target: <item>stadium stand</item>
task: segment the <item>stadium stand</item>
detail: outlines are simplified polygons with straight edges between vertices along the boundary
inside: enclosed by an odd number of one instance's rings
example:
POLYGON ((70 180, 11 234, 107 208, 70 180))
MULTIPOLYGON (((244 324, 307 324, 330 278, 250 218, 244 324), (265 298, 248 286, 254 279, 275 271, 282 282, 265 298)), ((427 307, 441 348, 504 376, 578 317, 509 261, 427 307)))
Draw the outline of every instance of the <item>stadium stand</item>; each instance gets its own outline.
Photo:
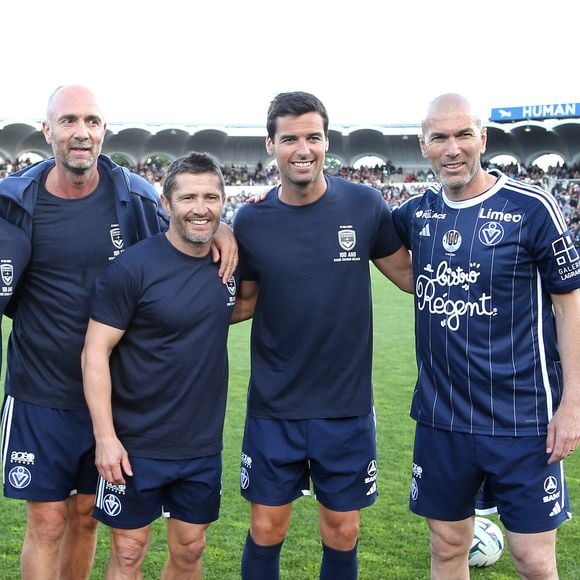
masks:
MULTIPOLYGON (((580 162, 569 167, 565 164, 547 168, 547 172, 535 165, 526 168, 516 164, 495 166, 506 174, 540 186, 553 194, 557 199, 572 232, 575 244, 580 247, 580 162)), ((359 183, 367 184, 378 189, 391 207, 395 207, 410 196, 422 193, 427 186, 435 180, 433 175, 429 170, 405 173, 394 167, 392 163, 387 162, 373 167, 340 167, 329 169, 328 172, 359 183)), ((227 164, 222 166, 226 182, 227 196, 223 217, 226 222, 231 223, 238 207, 250 197, 263 190, 271 187, 278 182, 277 168, 273 165, 266 167, 260 162, 254 168, 243 165, 227 164)), ((128 167, 155 185, 160 193, 163 183, 164 165, 157 160, 128 167)), ((0 179, 26 166, 30 161, 26 159, 17 162, 6 160, 0 162, 0 179)))

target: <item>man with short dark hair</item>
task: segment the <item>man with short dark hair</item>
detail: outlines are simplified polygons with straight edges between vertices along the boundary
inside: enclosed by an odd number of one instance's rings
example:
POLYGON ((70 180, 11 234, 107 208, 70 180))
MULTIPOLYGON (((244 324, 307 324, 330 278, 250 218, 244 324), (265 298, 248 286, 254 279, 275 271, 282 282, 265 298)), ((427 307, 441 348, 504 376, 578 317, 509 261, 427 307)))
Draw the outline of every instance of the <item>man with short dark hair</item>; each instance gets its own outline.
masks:
POLYGON ((219 165, 207 154, 192 153, 175 161, 168 167, 161 200, 169 218, 169 229, 134 246, 111 264, 97 283, 83 353, 84 392, 92 419, 96 443, 96 464, 100 474, 94 516, 112 528, 112 551, 107 571, 107 578, 137 577, 150 540, 151 523, 164 513, 168 518, 168 557, 163 578, 201 578, 201 559, 208 525, 218 517, 221 486, 221 450, 227 386, 227 333, 235 304, 236 284, 234 277, 224 286, 217 275, 218 267, 211 259, 210 248, 221 217, 226 192, 219 165))
POLYGON ((252 363, 241 465, 241 492, 251 503, 251 520, 242 562, 242 578, 256 580, 279 578, 279 554, 289 527, 293 501, 308 492, 311 480, 319 505, 319 522, 323 548, 321 578, 336 580, 357 578, 357 544, 361 509, 373 503, 377 495, 375 424, 371 378, 372 330, 369 259, 402 290, 412 290, 411 263, 393 227, 390 211, 378 190, 322 174, 328 143, 328 115, 321 101, 307 92, 279 93, 268 110, 266 149, 277 161, 281 184, 270 191, 263 201, 241 207, 235 218, 234 229, 240 245, 241 279, 238 301, 255 311, 252 326, 252 363))

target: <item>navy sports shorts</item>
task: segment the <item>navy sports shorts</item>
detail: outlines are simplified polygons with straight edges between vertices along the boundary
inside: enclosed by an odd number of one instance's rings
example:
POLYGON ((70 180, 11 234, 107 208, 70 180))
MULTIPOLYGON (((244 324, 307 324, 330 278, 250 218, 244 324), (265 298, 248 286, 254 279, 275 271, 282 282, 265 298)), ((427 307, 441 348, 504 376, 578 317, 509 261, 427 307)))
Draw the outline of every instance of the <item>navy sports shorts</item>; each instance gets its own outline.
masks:
POLYGON ((447 521, 458 521, 472 516, 477 505, 476 500, 481 498, 481 487, 484 482, 485 502, 489 505, 495 503, 502 522, 509 531, 521 533, 534 533, 552 530, 571 517, 563 462, 547 465, 549 455, 545 453, 546 436, 513 437, 476 435, 439 430, 418 423, 416 427, 410 499, 410 509, 415 513, 429 518, 447 521))
POLYGON ((208 524, 218 519, 221 496, 221 480, 222 466, 221 453, 211 456, 191 459, 169 460, 153 459, 129 456, 133 474, 132 478, 125 476, 126 485, 111 484, 99 476, 98 485, 93 514, 96 519, 113 528, 122 529, 136 529, 146 526, 161 516, 174 518, 187 523, 198 524, 208 524))
POLYGON ((243 497, 254 503, 273 506, 286 505, 301 496, 310 494, 310 479, 317 500, 328 509, 335 511, 352 511, 371 505, 377 498, 377 478, 376 441, 374 413, 361 417, 329 419, 283 420, 247 417, 242 448, 240 485, 243 497))
POLYGON ((87 410, 64 410, 45 407, 19 401, 8 395, 5 398, 2 415, 2 458, 4 495, 9 498, 36 501, 63 501, 74 493, 95 494, 98 473, 94 464, 94 440, 90 416, 87 410))

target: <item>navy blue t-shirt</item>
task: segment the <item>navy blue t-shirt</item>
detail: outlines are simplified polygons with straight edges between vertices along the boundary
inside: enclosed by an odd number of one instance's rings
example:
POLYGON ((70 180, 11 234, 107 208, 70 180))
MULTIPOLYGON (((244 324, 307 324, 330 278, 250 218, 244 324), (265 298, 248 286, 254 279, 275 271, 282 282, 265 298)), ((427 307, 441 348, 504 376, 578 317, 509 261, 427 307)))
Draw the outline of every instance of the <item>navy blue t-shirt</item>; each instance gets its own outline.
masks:
POLYGON ((179 459, 209 456, 221 451, 228 378, 227 335, 236 295, 235 280, 224 286, 217 274, 218 265, 211 262, 211 255, 201 258, 194 258, 179 251, 168 241, 165 234, 158 234, 131 247, 109 266, 98 281, 91 311, 91 319, 126 332, 111 354, 112 400, 114 425, 118 436, 129 453, 136 456, 161 459, 179 459))
POLYGON ((372 357, 372 320, 369 260, 384 257, 393 253, 401 246, 387 205, 378 192, 369 186, 351 183, 339 178, 327 177, 327 192, 314 203, 302 206, 287 205, 279 200, 277 187, 271 190, 264 202, 243 206, 237 214, 233 227, 240 247, 241 279, 257 281, 260 289, 252 325, 251 352, 252 362, 248 403, 248 415, 263 418, 296 419, 348 417, 368 414, 372 409, 371 363, 372 357))
MULTIPOLYGON (((0 321, 8 303, 14 295, 18 283, 24 270, 27 265, 30 258, 31 248, 30 240, 23 230, 0 218, 0 321)), ((0 325, 0 347, 2 346, 1 324, 0 325)), ((0 348, 0 369, 2 361, 2 349, 0 348)))
POLYGON ((33 221, 32 258, 21 284, 9 346, 8 368, 6 391, 19 400, 50 407, 65 409, 85 409, 80 361, 89 314, 90 302, 96 278, 113 259, 124 250, 124 244, 118 227, 112 184, 105 173, 101 171, 99 186, 89 195, 79 199, 64 199, 50 194, 43 186, 39 190, 33 221))
POLYGON ((580 259, 555 198, 539 188, 496 173, 498 180, 490 190, 474 198, 462 201, 449 200, 440 186, 433 187, 420 196, 411 199, 393 212, 393 219, 405 244, 412 250, 414 272, 418 376, 411 413, 418 422, 440 429, 478 434, 512 436, 543 435, 562 395, 563 377, 550 294, 566 293, 580 287, 580 259))

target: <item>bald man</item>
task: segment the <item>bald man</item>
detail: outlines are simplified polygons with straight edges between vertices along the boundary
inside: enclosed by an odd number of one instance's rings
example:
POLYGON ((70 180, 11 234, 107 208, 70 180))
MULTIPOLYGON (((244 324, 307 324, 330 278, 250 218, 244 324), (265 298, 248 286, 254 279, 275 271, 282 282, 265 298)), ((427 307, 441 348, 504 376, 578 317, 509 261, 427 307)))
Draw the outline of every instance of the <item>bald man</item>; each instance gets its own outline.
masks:
MULTIPOLYGON (((80 358, 89 316, 89 305, 96 279, 113 259, 134 243, 166 229, 166 220, 153 187, 142 178, 117 165, 101 153, 107 125, 94 94, 84 86, 61 86, 50 96, 43 133, 55 156, 3 180, 0 184, 0 216, 21 228, 32 241, 32 254, 17 301, 8 352, 3 421, 4 493, 6 497, 27 500, 27 527, 21 557, 22 578, 63 579, 79 580, 88 577, 94 556, 97 524, 92 515, 97 474, 94 462, 94 442, 90 418, 83 394, 80 358)), ((234 258, 226 247, 219 275, 231 275, 234 258)), ((223 237, 234 239, 226 230, 223 237)))
POLYGON ((473 515, 478 491, 483 481, 496 504, 506 532, 512 558, 521 578, 554 580, 558 577, 555 550, 557 526, 571 517, 563 462, 575 451, 580 439, 580 275, 578 254, 555 198, 540 188, 482 168, 481 161, 487 142, 486 129, 464 96, 446 93, 431 101, 418 141, 423 155, 430 162, 439 184, 399 206, 392 216, 404 244, 412 250, 415 287, 416 346, 419 372, 410 413, 417 423, 413 459, 410 510, 427 518, 430 531, 431 578, 469 580, 468 555, 473 535, 473 515))

